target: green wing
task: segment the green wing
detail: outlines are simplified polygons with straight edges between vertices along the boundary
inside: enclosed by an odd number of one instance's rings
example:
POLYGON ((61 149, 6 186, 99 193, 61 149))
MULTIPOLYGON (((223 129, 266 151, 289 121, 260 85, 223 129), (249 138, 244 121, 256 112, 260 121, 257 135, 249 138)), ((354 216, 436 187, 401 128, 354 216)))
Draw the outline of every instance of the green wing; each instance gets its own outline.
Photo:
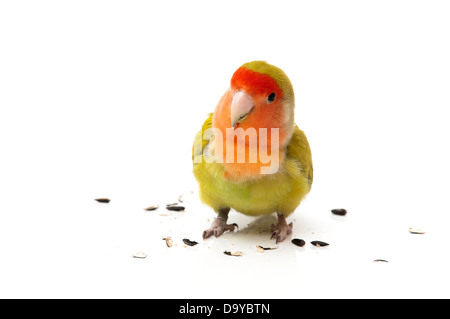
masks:
POLYGON ((202 129, 196 134, 192 150, 192 158, 193 162, 196 156, 198 156, 202 155, 204 148, 208 145, 209 141, 209 139, 203 139, 203 138, 205 131, 212 127, 212 121, 213 113, 210 113, 208 117, 205 121, 202 126, 202 129))
POLYGON ((298 126, 295 126, 294 132, 291 140, 287 148, 287 157, 295 159, 300 163, 302 172, 307 178, 311 185, 313 181, 313 169, 311 149, 310 148, 309 143, 303 131, 298 128, 298 126))

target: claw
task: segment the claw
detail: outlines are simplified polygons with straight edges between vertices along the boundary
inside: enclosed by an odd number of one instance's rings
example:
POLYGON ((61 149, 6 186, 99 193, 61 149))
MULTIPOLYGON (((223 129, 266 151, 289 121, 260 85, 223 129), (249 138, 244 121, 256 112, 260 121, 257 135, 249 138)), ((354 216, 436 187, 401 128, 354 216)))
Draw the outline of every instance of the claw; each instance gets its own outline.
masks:
POLYGON ((203 239, 206 239, 210 237, 210 236, 214 233, 209 230, 205 230, 202 235, 203 239))
POLYGON ((221 236, 225 231, 234 231, 235 228, 238 228, 238 225, 236 223, 230 224, 226 224, 225 220, 223 218, 219 217, 213 221, 213 222, 210 228, 204 231, 202 236, 205 240, 213 235, 217 237, 221 236))
POLYGON ((234 231, 235 228, 239 228, 237 224, 235 223, 231 224, 226 224, 225 227, 224 231, 234 231))
POLYGON ((271 235, 271 239, 275 239, 277 244, 285 240, 288 235, 292 234, 293 223, 292 222, 288 225, 286 222, 285 217, 282 215, 278 215, 278 221, 277 225, 272 224, 271 226, 271 230, 272 234, 271 235))
POLYGON ((273 239, 279 235, 280 231, 278 230, 274 230, 276 231, 273 231, 270 239, 273 239))

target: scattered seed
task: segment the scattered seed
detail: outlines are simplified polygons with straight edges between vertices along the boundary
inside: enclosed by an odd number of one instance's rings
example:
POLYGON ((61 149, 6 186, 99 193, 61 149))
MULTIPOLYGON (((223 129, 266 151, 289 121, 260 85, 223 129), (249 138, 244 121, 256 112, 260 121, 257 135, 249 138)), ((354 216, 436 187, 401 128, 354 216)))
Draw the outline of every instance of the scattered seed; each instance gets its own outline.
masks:
POLYGON ((159 205, 154 205, 150 206, 144 209, 147 211, 151 211, 155 210, 159 208, 159 205))
POLYGON ((110 199, 108 198, 99 198, 95 199, 97 202, 102 203, 109 203, 110 201, 110 199))
POLYGON ((178 197, 178 202, 182 203, 183 201, 184 194, 183 196, 183 194, 178 197))
POLYGON ((170 247, 168 248, 172 247, 173 243, 173 241, 171 237, 169 235, 168 237, 164 237, 163 240, 165 240, 167 247, 170 247))
POLYGON ((292 243, 297 246, 302 247, 307 243, 302 239, 296 238, 295 238, 291 240, 291 244, 292 243))
POLYGON ((375 259, 374 262, 383 262, 388 263, 388 261, 383 259, 375 259))
POLYGON ((183 240, 184 244, 188 245, 189 246, 194 246, 198 244, 198 242, 189 240, 190 239, 184 238, 183 240))
POLYGON ((144 253, 140 252, 136 253, 131 257, 135 258, 144 259, 148 256, 144 253))
POLYGON ((344 209, 332 209, 331 212, 336 215, 341 216, 345 216, 347 213, 348 212, 344 209))
POLYGON ((257 245, 256 247, 258 252, 262 253, 263 252, 266 250, 273 250, 277 248, 278 247, 264 247, 260 245, 257 245))
POLYGON ((166 207, 177 206, 178 204, 178 202, 174 202, 176 203, 166 204, 166 207))
POLYGON ((223 252, 225 254, 231 256, 243 256, 243 252, 239 251, 233 252, 231 252, 227 250, 223 252))
POLYGON ((172 211, 184 211, 185 209, 185 207, 183 206, 177 206, 173 205, 171 206, 167 206, 166 209, 172 211))
POLYGON ((321 247, 328 246, 329 244, 325 242, 319 241, 312 241, 311 244, 317 247, 321 247))
POLYGON ((408 231, 412 234, 425 234, 426 232, 424 230, 420 229, 414 229, 410 227, 409 229, 408 227, 408 231))

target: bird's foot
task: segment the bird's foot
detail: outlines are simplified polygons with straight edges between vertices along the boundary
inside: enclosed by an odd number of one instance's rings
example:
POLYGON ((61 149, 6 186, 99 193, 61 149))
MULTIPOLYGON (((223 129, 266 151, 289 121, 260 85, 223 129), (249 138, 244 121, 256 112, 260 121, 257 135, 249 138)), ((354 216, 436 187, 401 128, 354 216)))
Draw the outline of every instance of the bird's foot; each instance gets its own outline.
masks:
POLYGON ((277 244, 285 240, 288 235, 292 234, 293 223, 287 224, 285 217, 282 215, 278 214, 278 221, 277 225, 272 224, 271 226, 271 230, 272 236, 271 234, 271 239, 276 239, 277 244))
POLYGON ((213 222, 209 228, 203 232, 203 239, 207 239, 213 235, 216 237, 218 237, 224 233, 226 231, 234 231, 235 228, 238 228, 238 225, 236 223, 230 224, 226 224, 226 223, 225 219, 221 217, 217 217, 213 222))

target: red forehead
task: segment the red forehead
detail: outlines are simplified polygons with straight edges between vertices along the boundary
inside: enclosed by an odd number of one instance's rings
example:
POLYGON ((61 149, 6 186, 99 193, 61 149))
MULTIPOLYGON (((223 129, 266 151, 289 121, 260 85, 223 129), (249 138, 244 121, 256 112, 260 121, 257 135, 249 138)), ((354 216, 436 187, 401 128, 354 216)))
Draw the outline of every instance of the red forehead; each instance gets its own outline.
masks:
POLYGON ((258 95, 262 94, 267 95, 273 92, 275 92, 278 97, 282 97, 282 91, 275 80, 270 76, 266 74, 259 73, 255 71, 248 69, 244 67, 240 67, 233 75, 231 81, 231 88, 235 90, 242 90, 246 91, 249 95, 258 95))

